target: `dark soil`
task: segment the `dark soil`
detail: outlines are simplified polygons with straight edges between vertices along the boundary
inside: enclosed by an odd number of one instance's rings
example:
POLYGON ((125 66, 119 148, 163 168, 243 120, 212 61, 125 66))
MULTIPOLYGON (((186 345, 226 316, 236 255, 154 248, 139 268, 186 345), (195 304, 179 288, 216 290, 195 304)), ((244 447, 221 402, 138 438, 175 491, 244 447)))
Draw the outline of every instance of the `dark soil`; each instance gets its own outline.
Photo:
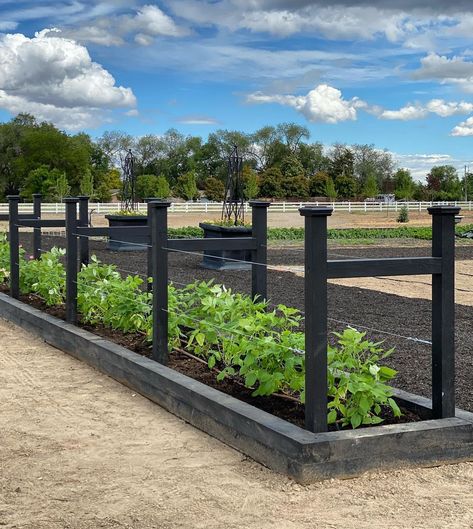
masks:
MULTIPOLYGON (((360 330, 365 330, 363 326, 399 335, 431 340, 431 302, 423 299, 414 299, 351 287, 328 284, 329 312, 329 331, 340 331, 349 323, 360 330)), ((395 351, 386 363, 399 371, 394 384, 399 388, 428 397, 431 390, 431 346, 374 331, 367 331, 369 337, 377 341, 383 340, 386 348, 395 347, 395 351)), ((458 406, 473 412, 473 308, 457 304, 455 329, 456 343, 456 397, 458 406)), ((178 253, 169 253, 169 277, 178 287, 197 280, 208 280, 212 278, 236 291, 249 293, 251 289, 251 271, 213 271, 200 268, 201 256, 178 253)), ((268 295, 273 304, 283 303, 304 310, 304 279, 292 273, 268 268, 268 295)), ((358 258, 417 256, 430 255, 430 248, 387 247, 383 245, 358 248, 343 247, 329 250, 329 258, 358 258)), ((90 249, 103 262, 116 264, 121 271, 146 274, 146 252, 110 252, 105 249, 105 242, 91 240, 90 249)), ((282 249, 270 248, 268 252, 268 263, 273 266, 303 265, 303 252, 301 248, 282 249)), ((65 247, 65 237, 43 237, 42 248, 47 249, 54 245, 65 247)), ((473 258, 473 247, 457 247, 457 257, 462 259, 473 258)), ((29 234, 22 234, 21 238, 27 252, 31 251, 29 234)))

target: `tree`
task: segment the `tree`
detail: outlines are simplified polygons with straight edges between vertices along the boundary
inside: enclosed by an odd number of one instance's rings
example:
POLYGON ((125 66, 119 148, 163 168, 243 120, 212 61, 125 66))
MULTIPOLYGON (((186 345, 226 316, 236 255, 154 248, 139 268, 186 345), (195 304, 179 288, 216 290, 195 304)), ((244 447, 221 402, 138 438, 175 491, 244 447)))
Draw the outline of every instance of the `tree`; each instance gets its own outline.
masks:
POLYGON ((87 196, 91 199, 95 199, 94 178, 89 168, 84 174, 81 180, 80 185, 80 190, 81 194, 87 196))
POLYGON ((303 139, 310 139, 310 133, 307 127, 299 125, 295 123, 282 123, 277 126, 277 133, 281 139, 288 149, 290 153, 295 154, 297 151, 303 139))
POLYGON ((297 157, 293 154, 285 157, 282 162, 280 168, 282 173, 286 178, 297 177, 301 176, 304 177, 304 169, 301 163, 297 157))
POLYGON ((307 198, 309 195, 309 190, 308 181, 303 174, 292 176, 283 176, 282 183, 282 198, 307 198))
POLYGON ((413 179, 409 170, 405 169, 398 169, 394 176, 394 191, 396 199, 401 200, 407 200, 412 199, 415 191, 415 184, 413 179))
POLYGON ((327 180, 326 185, 326 189, 325 193, 328 198, 333 201, 337 198, 337 191, 334 184, 333 179, 329 177, 327 180))
POLYGON ((51 189, 51 195, 54 200, 61 201, 70 193, 71 188, 69 185, 67 178, 66 173, 58 174, 54 183, 51 189))
POLYGON ((366 178, 363 188, 363 195, 366 197, 375 197, 378 193, 378 184, 376 176, 373 173, 366 178))
POLYGON ((352 177, 342 173, 336 178, 334 182, 337 193, 337 195, 341 197, 346 199, 351 198, 356 194, 357 184, 356 180, 352 177))
POLYGON ((196 177, 194 172, 188 172, 178 177, 175 189, 176 195, 186 200, 194 200, 198 198, 199 194, 197 188, 196 181, 196 177))
POLYGON ((146 198, 167 198, 170 194, 170 188, 168 183, 164 176, 158 176, 151 174, 147 174, 143 175, 139 175, 136 179, 136 195, 139 200, 143 200, 146 198))
POLYGON ((204 189, 205 195, 209 201, 214 201, 219 202, 223 201, 225 193, 225 187, 222 181, 214 177, 210 177, 205 180, 204 185, 204 189))
POLYGON ((251 168, 247 165, 244 165, 242 173, 243 187, 244 197, 246 200, 250 200, 258 196, 259 192, 259 182, 257 173, 251 168))
POLYGON ((260 181, 260 190, 259 194, 261 197, 274 198, 283 198, 284 194, 282 186, 283 182, 283 176, 280 169, 277 167, 270 167, 261 174, 260 181))
POLYGON ((321 196, 326 196, 326 189, 327 183, 329 178, 327 173, 323 171, 319 171, 313 175, 309 178, 309 190, 310 196, 314 197, 321 196))
POLYGON ((427 188, 432 200, 460 200, 462 197, 462 186, 457 174, 457 170, 452 165, 444 165, 442 166, 433 166, 427 177, 427 188))
POLYGON ((330 163, 328 172, 330 177, 334 180, 335 184, 337 178, 343 175, 352 179, 354 175, 354 154, 348 146, 341 144, 334 144, 330 152, 330 163))

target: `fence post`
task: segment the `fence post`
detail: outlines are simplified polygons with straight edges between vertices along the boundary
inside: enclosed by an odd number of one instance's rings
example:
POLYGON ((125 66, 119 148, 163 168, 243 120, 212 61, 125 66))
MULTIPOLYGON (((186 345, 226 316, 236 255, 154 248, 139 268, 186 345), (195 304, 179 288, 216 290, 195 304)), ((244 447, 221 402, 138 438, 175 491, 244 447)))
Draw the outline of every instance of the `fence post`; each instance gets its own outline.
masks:
MULTIPOLYGON (((149 232, 147 254, 147 278, 152 278, 152 266, 153 258, 151 236, 151 210, 150 206, 151 202, 156 201, 160 201, 161 199, 153 197, 149 197, 144 199, 147 207, 147 225, 149 232)), ((147 283, 147 291, 152 292, 152 284, 148 279, 147 283)))
POLYGON ((19 247, 18 206, 20 198, 18 195, 8 195, 7 199, 9 203, 9 234, 10 256, 10 296, 16 299, 19 299, 19 274, 20 276, 19 263, 20 256, 19 247))
POLYGON ((442 273, 432 275, 432 404, 433 418, 455 417, 455 347, 454 343, 455 301, 455 217, 460 211, 460 207, 444 206, 435 206, 427 209, 432 216, 432 256, 442 258, 442 273))
MULTIPOLYGON (((36 260, 40 258, 41 252, 41 227, 33 228, 33 256, 36 260)), ((41 218, 41 209, 42 193, 33 193, 33 218, 40 220, 41 218)))
POLYGON ((77 220, 77 205, 79 198, 64 198, 65 208, 66 251, 66 321, 70 323, 77 323, 77 265, 78 255, 77 232, 78 221, 77 220))
POLYGON ((327 219, 332 213, 332 208, 322 206, 320 207, 304 207, 299 210, 301 215, 305 217, 305 366, 305 428, 315 433, 327 431, 327 394, 328 390, 327 371, 328 364, 327 357, 328 340, 327 335, 327 219))
POLYGON ((256 239, 257 249, 253 252, 252 259, 253 263, 259 264, 252 264, 252 298, 258 297, 260 301, 267 299, 267 211, 271 202, 254 200, 248 203, 252 209, 252 237, 256 239))
MULTIPOLYGON (((89 223, 88 215, 89 197, 87 196, 79 196, 79 219, 78 226, 84 227, 88 227, 89 223)), ((85 265, 89 264, 89 236, 79 236, 79 257, 81 265, 85 265)))
POLYGON ((170 201, 153 201, 149 203, 151 218, 152 273, 152 288, 153 296, 152 319, 152 358, 159 363, 166 365, 168 361, 168 267, 167 242, 168 207, 170 206, 170 201))

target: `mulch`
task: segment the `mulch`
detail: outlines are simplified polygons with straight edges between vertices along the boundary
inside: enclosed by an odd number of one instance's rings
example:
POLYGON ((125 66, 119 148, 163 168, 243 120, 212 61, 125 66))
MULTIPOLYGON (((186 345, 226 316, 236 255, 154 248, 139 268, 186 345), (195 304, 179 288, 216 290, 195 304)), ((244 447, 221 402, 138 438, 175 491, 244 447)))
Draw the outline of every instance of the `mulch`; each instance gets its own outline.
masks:
MULTIPOLYGON (((329 332, 342 331, 346 326, 344 321, 363 331, 365 326, 395 334, 429 340, 431 336, 431 302, 423 299, 415 299, 358 288, 328 284, 329 315, 329 332)), ((429 398, 431 390, 431 346, 374 331, 367 331, 368 337, 376 341, 384 340, 384 348, 396 348, 393 353, 385 362, 398 371, 394 386, 429 398)), ((473 412, 473 308, 457 304, 455 333, 456 343, 456 392, 457 406, 473 412)), ((178 253, 169 253, 169 277, 178 287, 197 280, 213 280, 239 292, 251 293, 251 271, 212 271, 201 268, 201 256, 178 253)), ((272 304, 281 303, 304 310, 304 279, 290 272, 268 268, 268 296, 272 304)), ((367 258, 415 256, 430 255, 430 248, 395 247, 396 242, 392 241, 393 246, 377 245, 362 248, 342 247, 329 249, 329 258, 367 258)), ((146 275, 146 252, 112 252, 105 249, 105 243, 101 241, 90 241, 90 249, 102 262, 115 264, 119 269, 146 275)), ((301 248, 280 249, 271 247, 268 252, 268 262, 270 266, 302 266, 304 256, 301 248)), ((64 237, 43 236, 42 249, 65 245, 64 237)), ((473 260, 473 246, 457 247, 457 258, 473 260)), ((31 252, 31 234, 22 234, 21 240, 27 252, 31 252)))

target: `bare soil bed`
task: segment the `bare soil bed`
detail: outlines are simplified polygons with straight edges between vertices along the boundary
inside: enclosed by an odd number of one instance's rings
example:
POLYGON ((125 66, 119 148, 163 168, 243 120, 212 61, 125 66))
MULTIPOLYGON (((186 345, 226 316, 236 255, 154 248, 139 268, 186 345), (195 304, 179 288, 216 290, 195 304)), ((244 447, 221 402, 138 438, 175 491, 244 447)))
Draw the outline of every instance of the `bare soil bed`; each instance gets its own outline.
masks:
MULTIPOLYGON (((431 340, 431 302, 425 299, 413 298, 363 288, 332 284, 328 285, 329 310, 329 331, 340 331, 349 324, 360 330, 366 330, 369 337, 377 341, 383 340, 386 348, 395 347, 395 351, 386 362, 399 371, 394 384, 398 388, 429 397, 430 393, 431 365, 430 346, 405 337, 431 340)), ((302 277, 284 269, 290 266, 302 266, 304 253, 301 248, 280 249, 274 248, 269 250, 268 295, 273 304, 283 303, 304 310, 304 281, 302 277)), ((456 368, 457 406, 473 412, 473 306, 456 304, 456 368)), ((169 257, 169 277, 178 287, 194 281, 214 279, 237 291, 249 293, 251 289, 251 271, 221 271, 217 273, 201 268, 201 256, 171 253, 169 257)), ((330 248, 329 257, 334 259, 346 257, 389 257, 430 255, 428 246, 410 247, 382 246, 330 248)), ((96 254, 103 262, 116 264, 122 272, 146 274, 146 252, 111 252, 104 249, 105 245, 103 241, 91 241, 91 252, 96 254)), ((473 246, 459 246, 457 250, 457 258, 463 260, 473 260, 473 246)), ((47 249, 53 245, 64 246, 64 237, 43 237, 43 248, 47 249)), ((26 251, 30 251, 29 235, 25 233, 22 237, 26 251)))

